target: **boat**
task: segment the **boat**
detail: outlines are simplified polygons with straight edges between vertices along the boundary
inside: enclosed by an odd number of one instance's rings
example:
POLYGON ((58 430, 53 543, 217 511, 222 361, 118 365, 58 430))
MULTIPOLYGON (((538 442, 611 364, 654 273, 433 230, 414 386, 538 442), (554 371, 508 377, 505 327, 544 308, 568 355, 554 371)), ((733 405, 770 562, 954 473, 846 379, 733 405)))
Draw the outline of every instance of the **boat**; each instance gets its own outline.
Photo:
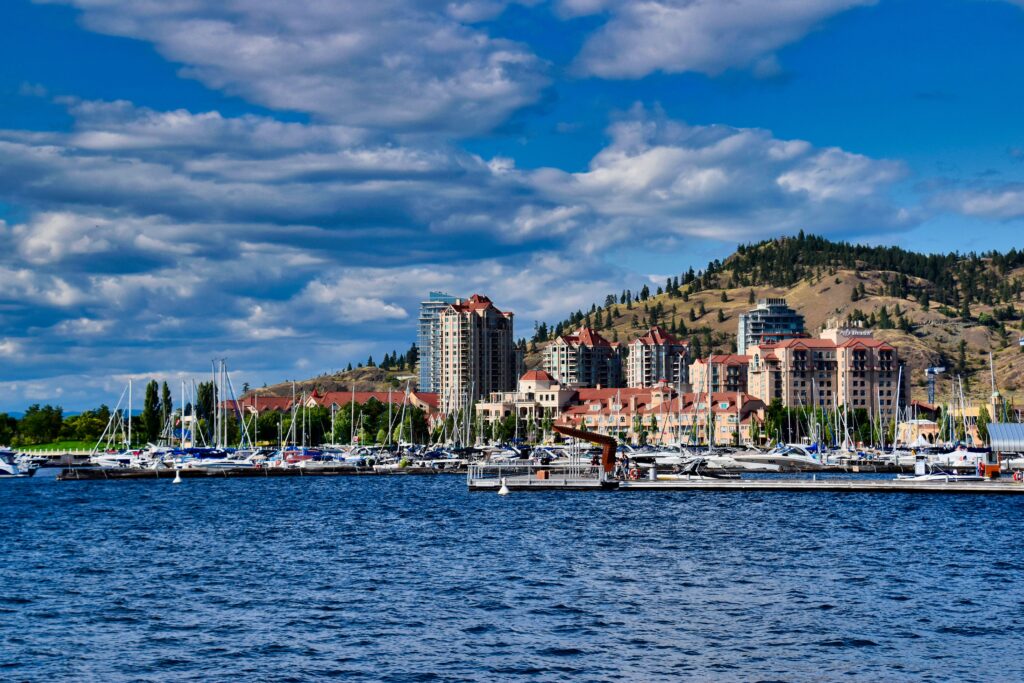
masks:
POLYGON ((750 451, 736 454, 731 457, 742 463, 751 463, 777 465, 781 471, 814 471, 824 469, 823 464, 818 453, 813 451, 808 447, 801 444, 781 444, 775 448, 767 452, 750 451))
POLYGON ((24 470, 19 467, 16 460, 16 455, 14 451, 7 449, 0 449, 0 478, 19 478, 30 477, 34 475, 37 468, 30 467, 24 470))
POLYGON ((658 481, 667 480, 739 479, 740 475, 726 472, 711 466, 707 459, 702 457, 695 457, 681 467, 676 468, 677 471, 670 473, 657 473, 653 479, 658 481))
POLYGON ((961 474, 943 469, 930 462, 927 455, 918 455, 915 464, 915 471, 913 475, 897 475, 896 479, 909 482, 934 482, 938 481, 951 482, 977 482, 984 481, 984 477, 978 474, 961 474))

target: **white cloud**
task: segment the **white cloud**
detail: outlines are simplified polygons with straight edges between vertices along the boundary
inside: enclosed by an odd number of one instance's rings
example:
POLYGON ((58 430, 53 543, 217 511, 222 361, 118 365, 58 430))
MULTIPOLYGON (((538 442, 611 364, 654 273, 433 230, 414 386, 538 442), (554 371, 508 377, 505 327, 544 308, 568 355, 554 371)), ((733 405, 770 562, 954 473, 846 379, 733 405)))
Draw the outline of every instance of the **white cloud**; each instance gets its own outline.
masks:
POLYGON ((943 208, 954 210, 969 216, 999 220, 1010 220, 1024 217, 1024 183, 1004 183, 1002 184, 987 184, 969 185, 961 187, 952 186, 944 188, 937 194, 933 203, 943 208))
POLYGON ((608 22, 586 41, 576 64, 586 74, 609 78, 639 78, 656 71, 671 73, 692 71, 715 75, 730 68, 751 69, 759 76, 773 76, 779 69, 773 52, 800 39, 826 19, 853 7, 874 4, 875 0, 723 0, 560 0, 559 9, 569 16, 608 13, 608 22))
POLYGON ((18 341, 7 338, 0 339, 0 357, 4 357, 13 358, 19 356, 22 350, 22 344, 18 341))
POLYGON ((688 236, 705 236, 732 242, 798 228, 831 231, 899 226, 904 219, 886 197, 902 166, 796 140, 779 140, 765 130, 686 125, 637 108, 610 126, 608 143, 579 174, 552 168, 520 169, 508 158, 483 159, 419 137, 392 141, 331 124, 284 124, 259 116, 227 117, 217 113, 157 112, 128 104, 68 101, 75 123, 70 132, 0 131, 0 201, 26 203, 27 218, 0 228, 0 317, 16 339, 29 329, 34 340, 5 379, 21 381, 77 372, 83 378, 69 398, 79 403, 111 377, 150 368, 206 368, 211 358, 228 357, 254 381, 280 379, 298 353, 312 369, 340 368, 353 359, 405 347, 413 339, 417 302, 429 290, 489 294, 501 308, 516 312, 518 333, 528 337, 533 320, 557 320, 609 293, 635 284, 636 277, 614 265, 614 248, 659 245, 688 236), (338 339, 345 339, 352 353, 340 359, 338 339))
POLYGON ((380 0, 342 3, 319 0, 294 4, 277 0, 163 0, 157 3, 134 0, 42 0, 73 5, 83 11, 84 25, 95 31, 150 41, 168 60, 185 65, 181 74, 198 79, 206 85, 274 109, 307 112, 322 120, 384 130, 441 130, 460 135, 488 129, 503 121, 512 112, 535 101, 547 83, 542 62, 521 44, 491 37, 470 23, 496 16, 508 2, 449 2, 445 0, 380 0))
MULTIPOLYGON (((802 228, 824 232, 898 226, 908 221, 904 213, 888 199, 888 189, 906 173, 901 163, 872 159, 836 148, 816 148, 805 141, 776 139, 769 131, 718 126, 693 126, 659 117, 636 107, 628 117, 610 126, 611 143, 598 153, 584 172, 570 173, 556 169, 541 169, 525 175, 537 196, 571 212, 572 219, 585 228, 571 231, 578 245, 589 251, 600 251, 615 243, 652 240, 673 235, 702 236, 728 241, 744 238, 758 238, 802 228)), ((505 228, 518 235, 521 228, 514 223, 505 228)))

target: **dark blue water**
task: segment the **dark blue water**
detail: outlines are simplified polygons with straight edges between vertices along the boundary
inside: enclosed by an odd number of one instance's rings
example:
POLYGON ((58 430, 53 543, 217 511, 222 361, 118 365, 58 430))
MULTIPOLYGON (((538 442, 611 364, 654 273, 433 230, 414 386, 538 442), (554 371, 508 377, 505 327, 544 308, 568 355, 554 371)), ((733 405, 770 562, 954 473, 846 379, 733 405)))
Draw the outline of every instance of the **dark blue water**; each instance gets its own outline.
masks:
POLYGON ((866 680, 1022 680, 1024 672, 1020 641, 1024 624, 1022 504, 1018 499, 974 496, 669 492, 469 494, 461 477, 263 479, 63 483, 42 479, 0 482, 0 679, 15 681, 299 681, 323 679, 410 681, 866 680))

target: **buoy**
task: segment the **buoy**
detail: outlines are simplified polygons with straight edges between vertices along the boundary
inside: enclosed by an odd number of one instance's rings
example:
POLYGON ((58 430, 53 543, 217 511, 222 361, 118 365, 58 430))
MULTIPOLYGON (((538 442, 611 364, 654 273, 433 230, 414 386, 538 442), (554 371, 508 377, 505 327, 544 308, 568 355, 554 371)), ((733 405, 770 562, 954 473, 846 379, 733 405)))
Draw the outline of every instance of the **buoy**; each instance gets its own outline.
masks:
POLYGON ((509 495, 510 491, 506 484, 505 478, 501 478, 501 485, 498 491, 498 495, 504 496, 509 495))
POLYGON ((180 474, 181 469, 179 468, 175 468, 176 474, 176 475, 172 483, 177 484, 183 483, 180 474))

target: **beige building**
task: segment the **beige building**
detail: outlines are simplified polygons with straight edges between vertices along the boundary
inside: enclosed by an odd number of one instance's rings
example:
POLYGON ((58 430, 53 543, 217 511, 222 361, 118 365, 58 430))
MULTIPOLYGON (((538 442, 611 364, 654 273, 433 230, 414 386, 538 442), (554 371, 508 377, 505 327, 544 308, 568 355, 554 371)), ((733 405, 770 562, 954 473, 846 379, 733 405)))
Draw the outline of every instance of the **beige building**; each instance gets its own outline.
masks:
MULTIPOLYGON (((896 348, 886 342, 874 339, 869 331, 861 329, 850 330, 832 329, 822 333, 821 338, 789 339, 773 344, 756 345, 749 349, 748 391, 768 403, 777 398, 788 407, 810 406, 828 409, 844 405, 852 409, 862 408, 874 415, 881 414, 883 418, 893 418, 899 405, 898 390, 900 364, 896 348)), ((904 377, 903 390, 905 394, 906 381, 904 377)))
POLYGON ((513 313, 500 311, 487 297, 475 294, 467 300, 460 299, 439 311, 440 338, 441 412, 450 415, 477 400, 496 392, 513 390, 516 383, 516 353, 513 338, 513 313))
POLYGON ((604 389, 580 389, 567 409, 563 411, 555 423, 613 436, 633 444, 642 440, 655 444, 701 444, 728 445, 737 442, 750 443, 758 433, 763 434, 765 402, 743 393, 712 393, 709 400, 708 394, 694 393, 680 394, 665 383, 651 388, 604 389))
POLYGON ((710 392, 747 392, 749 356, 733 354, 716 354, 707 359, 698 359, 689 365, 689 380, 695 392, 707 392, 710 385, 710 392))
POLYGON ((519 380, 516 390, 507 392, 493 392, 487 399, 477 402, 475 406, 476 414, 485 422, 489 423, 515 414, 521 419, 531 422, 539 420, 548 414, 553 419, 567 407, 576 393, 575 388, 563 386, 547 372, 540 370, 534 370, 525 373, 519 380))
POLYGON ((659 326, 654 326, 644 335, 629 343, 626 364, 626 383, 628 387, 635 388, 650 387, 663 382, 673 386, 688 382, 688 343, 678 339, 659 326))
POLYGON ((585 387, 619 387, 622 382, 622 364, 619 344, 609 342, 596 331, 588 327, 582 327, 573 335, 560 335, 544 348, 544 370, 560 383, 564 385, 570 384, 585 387))

